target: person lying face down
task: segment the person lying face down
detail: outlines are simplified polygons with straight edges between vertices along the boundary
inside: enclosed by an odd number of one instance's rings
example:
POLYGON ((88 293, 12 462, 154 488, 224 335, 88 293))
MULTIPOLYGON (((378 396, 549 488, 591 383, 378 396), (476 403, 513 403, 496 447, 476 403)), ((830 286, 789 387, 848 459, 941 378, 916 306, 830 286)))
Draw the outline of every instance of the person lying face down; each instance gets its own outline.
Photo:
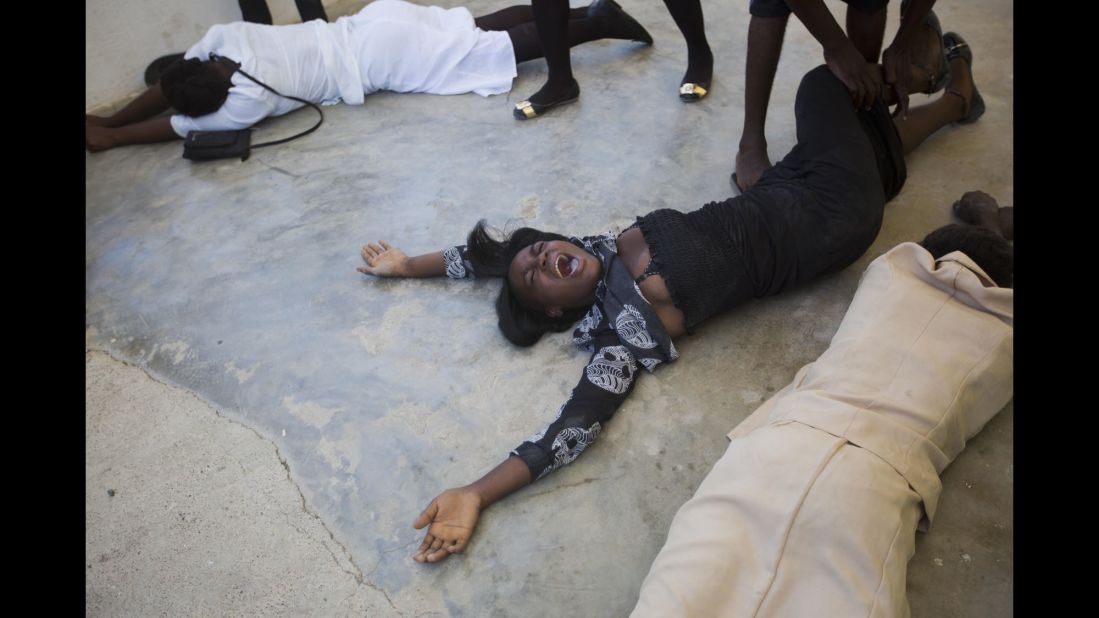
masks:
MULTIPOLYGON (((509 92, 517 64, 543 56, 529 6, 513 6, 475 19, 467 9, 420 6, 397 0, 376 0, 355 14, 329 23, 318 20, 297 24, 277 26, 239 22, 212 26, 204 37, 186 52, 184 61, 165 68, 160 81, 112 117, 86 116, 86 148, 93 152, 127 144, 165 141, 180 138, 195 130, 215 131, 244 129, 269 116, 278 116, 301 107, 303 103, 275 95, 232 69, 234 65, 283 94, 319 104, 362 104, 365 95, 381 90, 449 95, 473 92, 485 96, 509 92), (167 118, 153 118, 171 107, 179 113, 167 118), (212 54, 228 59, 223 63, 210 60, 212 54)), ((649 44, 653 41, 645 29, 612 0, 596 0, 590 6, 571 10, 568 28, 570 46, 604 38, 634 40, 649 44)))
POLYGON ((915 550, 916 530, 928 531, 940 504, 940 473, 1013 397, 1013 253, 1010 209, 999 209, 989 195, 972 191, 960 200, 959 216, 971 223, 980 224, 972 209, 988 214, 983 225, 948 225, 931 233, 919 244, 903 243, 871 262, 828 349, 731 432, 728 449, 672 521, 668 536, 640 589, 633 618, 680 616, 907 616, 906 572, 915 550))
POLYGON ((879 231, 886 202, 898 193, 907 178, 903 157, 939 128, 974 115, 971 103, 977 96, 969 69, 972 56, 958 53, 951 59, 952 75, 947 94, 929 104, 911 109, 906 118, 892 118, 882 96, 869 110, 856 110, 844 85, 822 65, 803 77, 795 102, 798 145, 745 194, 686 213, 666 208, 646 214, 623 233, 574 238, 524 227, 504 239, 490 234, 483 220, 470 234, 465 245, 411 258, 383 241, 363 246, 361 272, 377 276, 416 277, 502 277, 503 283, 496 305, 499 327, 508 340, 519 346, 531 346, 545 333, 573 329, 573 341, 592 355, 577 384, 551 424, 522 442, 505 461, 473 484, 444 491, 415 520, 416 529, 431 525, 415 560, 433 562, 464 549, 483 507, 575 460, 599 435, 636 383, 637 375, 679 358, 673 340, 706 320, 752 299, 781 293, 852 264, 868 249, 879 231))

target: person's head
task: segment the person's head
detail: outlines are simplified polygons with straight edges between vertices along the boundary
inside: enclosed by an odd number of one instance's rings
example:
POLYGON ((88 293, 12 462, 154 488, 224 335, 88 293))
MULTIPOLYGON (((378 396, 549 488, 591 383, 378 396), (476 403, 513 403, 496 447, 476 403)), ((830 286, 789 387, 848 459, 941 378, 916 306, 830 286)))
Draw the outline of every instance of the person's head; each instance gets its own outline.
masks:
POLYGON ((200 117, 217 111, 225 101, 232 85, 230 77, 231 73, 216 61, 210 60, 203 61, 195 58, 175 62, 164 69, 160 79, 160 87, 171 106, 183 115, 194 117, 200 117))
POLYGON ((937 259, 954 251, 961 251, 976 263, 1000 287, 1009 288, 1013 287, 1013 246, 999 234, 986 228, 972 225, 949 224, 931 232, 920 244, 937 259))
POLYGON ((483 219, 471 232, 467 240, 470 258, 479 274, 503 277, 503 285, 496 302, 499 328, 510 342, 523 347, 533 345, 545 332, 560 332, 569 328, 584 315, 595 299, 595 290, 602 276, 602 262, 563 236, 530 228, 521 228, 502 240, 496 240, 488 231, 483 219))

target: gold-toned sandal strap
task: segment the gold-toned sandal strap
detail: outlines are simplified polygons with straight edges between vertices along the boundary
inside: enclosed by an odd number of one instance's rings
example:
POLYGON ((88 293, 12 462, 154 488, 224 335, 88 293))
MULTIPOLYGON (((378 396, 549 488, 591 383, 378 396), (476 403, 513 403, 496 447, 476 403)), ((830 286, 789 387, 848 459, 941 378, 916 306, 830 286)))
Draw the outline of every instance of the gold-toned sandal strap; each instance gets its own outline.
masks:
POLYGON ((699 85, 691 83, 685 83, 681 85, 680 92, 681 95, 695 95, 701 98, 707 94, 707 90, 699 85))
POLYGON ((528 119, 532 119, 537 115, 532 106, 529 100, 524 100, 516 103, 516 108, 524 114, 528 119))

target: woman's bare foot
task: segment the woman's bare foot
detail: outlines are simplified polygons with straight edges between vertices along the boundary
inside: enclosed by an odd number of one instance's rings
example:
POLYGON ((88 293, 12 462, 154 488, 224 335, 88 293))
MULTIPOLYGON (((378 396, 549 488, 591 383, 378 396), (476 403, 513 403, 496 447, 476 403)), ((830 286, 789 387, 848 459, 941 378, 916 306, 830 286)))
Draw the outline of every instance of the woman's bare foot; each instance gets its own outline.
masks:
POLYGON ((757 182, 763 174, 773 166, 767 154, 767 146, 765 142, 759 143, 746 143, 742 141, 736 156, 734 178, 739 190, 744 192, 757 182))

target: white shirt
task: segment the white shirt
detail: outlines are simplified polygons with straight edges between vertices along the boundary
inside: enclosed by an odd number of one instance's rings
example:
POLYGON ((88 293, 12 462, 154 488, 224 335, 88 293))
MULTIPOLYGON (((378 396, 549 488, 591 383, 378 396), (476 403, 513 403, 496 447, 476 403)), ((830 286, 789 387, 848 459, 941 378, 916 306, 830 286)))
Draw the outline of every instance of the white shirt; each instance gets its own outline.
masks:
MULTIPOLYGON (((341 97, 340 83, 344 81, 361 100, 362 92, 355 65, 340 61, 340 54, 332 53, 337 46, 327 23, 316 20, 307 23, 275 27, 259 24, 240 22, 213 26, 202 39, 186 52, 185 58, 207 59, 212 52, 240 63, 242 69, 285 95, 331 104, 339 102, 341 97)), ((190 130, 231 130, 249 127, 268 116, 281 115, 298 108, 304 104, 275 95, 242 75, 235 73, 231 77, 232 85, 225 103, 214 113, 199 117, 192 117, 179 114, 171 116, 171 124, 177 134, 184 137, 190 130)))
MULTIPOLYGON (((381 90, 443 94, 474 92, 483 96, 507 92, 516 73, 513 48, 506 32, 478 30, 468 9, 420 6, 397 0, 375 0, 353 16, 340 17, 334 24, 316 20, 302 24, 274 26, 241 22, 213 26, 202 39, 188 50, 184 57, 206 60, 212 52, 240 63, 243 70, 284 94, 323 104, 363 104, 365 94, 381 90)), ((173 130, 182 137, 192 130, 233 130, 249 127, 268 116, 282 115, 303 105, 274 94, 235 72, 229 94, 221 108, 212 114, 195 118, 177 114, 170 117, 173 130)))

